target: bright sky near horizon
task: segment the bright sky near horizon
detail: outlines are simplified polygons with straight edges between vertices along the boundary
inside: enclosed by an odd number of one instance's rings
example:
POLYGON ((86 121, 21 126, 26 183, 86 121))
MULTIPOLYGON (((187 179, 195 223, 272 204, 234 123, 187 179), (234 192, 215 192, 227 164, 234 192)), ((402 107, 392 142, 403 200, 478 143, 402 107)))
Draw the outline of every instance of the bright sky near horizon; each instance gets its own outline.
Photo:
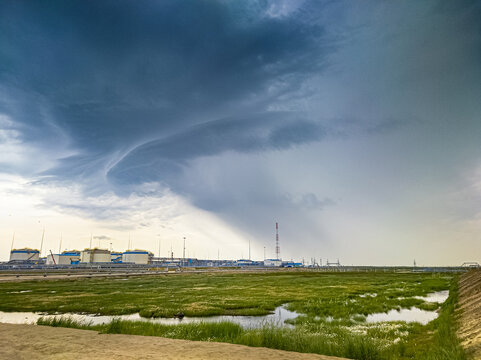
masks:
POLYGON ((0 7, 0 261, 8 260, 13 233, 16 247, 38 247, 45 228, 44 253, 61 249, 88 248, 91 235, 96 246, 125 250, 130 236, 134 248, 148 249, 165 257, 172 247, 175 256, 180 255, 184 236, 189 257, 247 258, 249 240, 254 260, 274 256, 276 220, 280 225, 281 256, 285 259, 339 259, 343 264, 406 265, 456 265, 481 258, 481 1, 418 0, 398 1, 179 0, 153 1, 43 1, 3 0, 0 7))

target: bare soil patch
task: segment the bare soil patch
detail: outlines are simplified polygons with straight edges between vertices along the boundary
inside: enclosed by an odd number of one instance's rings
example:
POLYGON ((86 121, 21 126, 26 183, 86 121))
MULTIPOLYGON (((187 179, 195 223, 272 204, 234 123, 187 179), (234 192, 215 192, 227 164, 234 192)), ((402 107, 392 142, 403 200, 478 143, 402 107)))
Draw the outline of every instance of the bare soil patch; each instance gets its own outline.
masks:
POLYGON ((127 335, 99 334, 95 331, 27 325, 0 324, 0 359, 41 359, 57 360, 64 359, 97 359, 101 360, 114 359, 161 359, 165 360, 184 359, 195 359, 222 360, 226 359, 239 360, 251 359, 280 360, 284 359, 301 360, 342 360, 341 358, 311 354, 304 354, 264 348, 257 348, 224 343, 206 342, 199 342, 143 336, 127 335))
POLYGON ((472 270, 463 275, 460 279, 459 284, 459 309, 461 314, 460 321, 460 327, 457 335, 462 339, 462 345, 465 349, 468 355, 475 359, 481 359, 481 270, 472 270))

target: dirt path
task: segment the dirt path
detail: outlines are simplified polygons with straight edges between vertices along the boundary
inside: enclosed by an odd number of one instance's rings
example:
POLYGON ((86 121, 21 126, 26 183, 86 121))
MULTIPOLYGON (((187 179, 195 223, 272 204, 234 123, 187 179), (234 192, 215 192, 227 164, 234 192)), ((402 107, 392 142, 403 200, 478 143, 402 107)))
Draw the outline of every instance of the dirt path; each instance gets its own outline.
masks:
POLYGON ((481 359, 481 270, 472 270, 462 275, 459 282, 459 303, 461 312, 460 327, 458 333, 459 336, 462 340, 462 345, 473 359, 481 359))
POLYGON ((309 354, 305 354, 262 348, 257 348, 223 343, 207 342, 199 342, 143 336, 102 334, 93 331, 30 325, 0 324, 0 359, 49 359, 53 360, 68 359, 94 359, 98 360, 117 359, 160 359, 165 360, 180 359, 237 360, 253 359, 278 360, 286 359, 301 360, 343 360, 339 358, 309 354))

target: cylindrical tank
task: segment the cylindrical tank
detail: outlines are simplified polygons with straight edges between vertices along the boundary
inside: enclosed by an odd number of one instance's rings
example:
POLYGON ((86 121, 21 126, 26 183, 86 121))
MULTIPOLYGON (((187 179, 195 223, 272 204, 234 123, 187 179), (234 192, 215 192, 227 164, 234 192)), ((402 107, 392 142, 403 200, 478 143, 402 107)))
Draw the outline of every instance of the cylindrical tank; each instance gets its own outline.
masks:
POLYGON ((66 265, 77 264, 80 260, 80 251, 76 250, 69 250, 71 251, 66 251, 62 252, 59 256, 59 260, 58 264, 62 265, 66 265))
POLYGON ((36 249, 25 248, 21 249, 13 249, 10 254, 10 261, 37 261, 39 260, 40 252, 36 249))
POLYGON ((128 250, 123 253, 122 258, 122 262, 125 263, 146 264, 150 263, 150 257, 151 257, 149 252, 145 250, 128 250))
POLYGON ((109 263, 111 262, 111 258, 110 251, 105 249, 101 249, 96 248, 92 249, 84 249, 81 253, 81 257, 80 262, 87 263, 109 263))

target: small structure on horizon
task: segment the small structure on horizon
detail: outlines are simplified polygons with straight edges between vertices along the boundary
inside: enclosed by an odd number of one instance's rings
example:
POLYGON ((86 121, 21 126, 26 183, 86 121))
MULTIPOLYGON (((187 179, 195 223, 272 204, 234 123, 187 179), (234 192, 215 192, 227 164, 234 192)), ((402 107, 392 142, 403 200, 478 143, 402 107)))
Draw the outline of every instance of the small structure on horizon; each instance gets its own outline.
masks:
POLYGON ((264 260, 264 266, 269 267, 281 267, 282 265, 282 260, 280 259, 268 259, 264 260))

